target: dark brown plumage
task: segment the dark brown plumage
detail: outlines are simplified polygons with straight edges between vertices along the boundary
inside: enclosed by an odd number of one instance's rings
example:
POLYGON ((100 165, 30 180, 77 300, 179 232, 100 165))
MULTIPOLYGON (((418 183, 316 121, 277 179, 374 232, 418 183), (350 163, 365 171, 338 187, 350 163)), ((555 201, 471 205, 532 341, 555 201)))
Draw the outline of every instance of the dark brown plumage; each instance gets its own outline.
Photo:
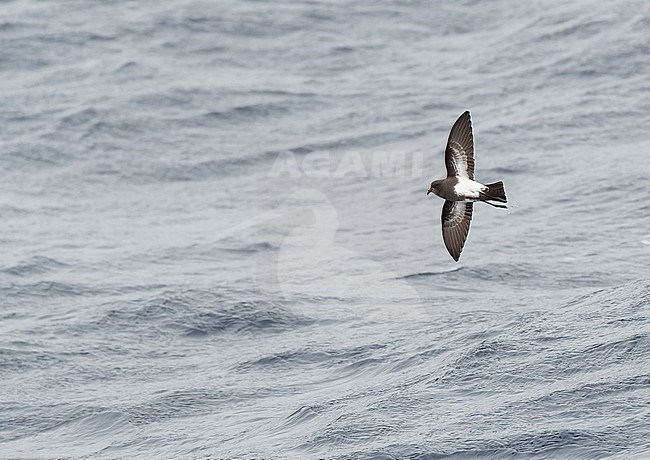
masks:
POLYGON ((443 206, 442 213, 442 225, 443 239, 446 247, 449 253, 455 261, 459 260, 462 250, 468 234, 473 212, 473 202, 457 202, 446 200, 443 206))
POLYGON ((444 243, 453 260, 458 261, 467 238, 471 222, 473 210, 473 202, 481 201, 495 207, 506 208, 504 205, 491 203, 491 201, 506 203, 507 199, 502 181, 486 185, 474 181, 474 144, 470 112, 466 111, 456 120, 450 132, 445 152, 445 163, 448 176, 444 179, 433 181, 427 193, 433 193, 446 200, 442 210, 442 230, 444 243))
POLYGON ((450 132, 445 152, 445 160, 448 177, 465 176, 474 181, 474 147, 473 136, 470 112, 466 110, 457 120, 454 124, 450 132))

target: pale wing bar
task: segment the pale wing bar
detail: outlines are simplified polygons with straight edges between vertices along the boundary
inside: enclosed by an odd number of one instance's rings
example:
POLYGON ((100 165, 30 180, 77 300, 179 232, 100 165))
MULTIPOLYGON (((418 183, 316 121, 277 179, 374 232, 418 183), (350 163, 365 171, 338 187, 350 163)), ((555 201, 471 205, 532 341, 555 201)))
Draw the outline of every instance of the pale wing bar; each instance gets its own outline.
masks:
POLYGON ((445 160, 448 177, 458 176, 468 178, 474 181, 474 147, 473 136, 470 112, 466 110, 457 120, 451 129, 445 153, 445 160))
POLYGON ((458 262, 467 237, 472 217, 473 207, 473 202, 455 202, 447 200, 443 206, 442 213, 442 230, 444 243, 448 251, 454 260, 458 262))

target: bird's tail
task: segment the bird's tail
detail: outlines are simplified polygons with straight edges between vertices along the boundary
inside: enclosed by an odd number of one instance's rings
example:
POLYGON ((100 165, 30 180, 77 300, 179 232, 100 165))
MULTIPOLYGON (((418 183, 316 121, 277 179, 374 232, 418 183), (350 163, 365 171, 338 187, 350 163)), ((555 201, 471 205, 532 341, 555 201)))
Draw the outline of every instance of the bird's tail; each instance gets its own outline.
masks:
POLYGON ((504 186, 502 180, 494 183, 485 185, 489 188, 486 192, 481 193, 481 201, 495 201, 505 203, 507 202, 507 198, 505 192, 504 186))

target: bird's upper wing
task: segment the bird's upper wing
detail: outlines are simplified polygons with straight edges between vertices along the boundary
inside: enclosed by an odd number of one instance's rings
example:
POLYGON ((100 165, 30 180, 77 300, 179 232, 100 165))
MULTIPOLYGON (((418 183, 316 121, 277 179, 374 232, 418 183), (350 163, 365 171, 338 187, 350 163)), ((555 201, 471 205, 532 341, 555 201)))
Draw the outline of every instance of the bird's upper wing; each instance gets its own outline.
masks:
POLYGON ((443 206, 442 213, 442 230, 444 243, 448 251, 454 260, 458 261, 468 234, 473 212, 473 202, 457 202, 446 200, 443 206))
POLYGON ((448 177, 457 176, 468 178, 474 181, 474 146, 470 111, 465 111, 457 120, 454 124, 450 132, 445 153, 445 160, 448 177))

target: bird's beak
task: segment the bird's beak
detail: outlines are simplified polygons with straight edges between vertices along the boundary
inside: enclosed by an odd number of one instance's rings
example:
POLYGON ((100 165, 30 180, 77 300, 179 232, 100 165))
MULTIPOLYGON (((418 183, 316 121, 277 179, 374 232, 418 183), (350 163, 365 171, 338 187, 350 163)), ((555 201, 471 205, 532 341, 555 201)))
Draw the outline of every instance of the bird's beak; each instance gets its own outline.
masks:
POLYGON ((431 192, 431 190, 428 190, 427 193, 428 196, 431 192))

